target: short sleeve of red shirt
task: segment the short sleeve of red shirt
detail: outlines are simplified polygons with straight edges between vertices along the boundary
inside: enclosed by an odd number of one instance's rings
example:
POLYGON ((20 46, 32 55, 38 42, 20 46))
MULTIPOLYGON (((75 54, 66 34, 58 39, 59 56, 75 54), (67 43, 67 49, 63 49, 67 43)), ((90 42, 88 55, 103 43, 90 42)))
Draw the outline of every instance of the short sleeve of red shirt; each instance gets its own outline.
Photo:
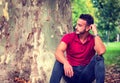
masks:
POLYGON ((68 33, 70 34, 66 34, 62 37, 61 41, 67 43, 65 44, 69 44, 73 39, 74 33, 68 33))

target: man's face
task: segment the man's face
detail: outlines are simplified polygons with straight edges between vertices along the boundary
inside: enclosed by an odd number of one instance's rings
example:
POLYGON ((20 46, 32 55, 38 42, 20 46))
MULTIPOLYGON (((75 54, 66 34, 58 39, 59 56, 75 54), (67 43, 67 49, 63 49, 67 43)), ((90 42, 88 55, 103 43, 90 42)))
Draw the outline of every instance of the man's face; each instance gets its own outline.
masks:
POLYGON ((78 19, 77 24, 75 28, 76 28, 76 34, 85 34, 83 33, 87 32, 87 28, 88 26, 86 21, 82 19, 78 19))

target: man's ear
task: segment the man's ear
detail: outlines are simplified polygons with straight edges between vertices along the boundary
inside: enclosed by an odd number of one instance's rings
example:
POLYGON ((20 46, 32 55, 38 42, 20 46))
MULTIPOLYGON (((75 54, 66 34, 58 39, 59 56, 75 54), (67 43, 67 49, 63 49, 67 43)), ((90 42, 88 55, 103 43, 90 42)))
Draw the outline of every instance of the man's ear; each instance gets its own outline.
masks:
POLYGON ((87 31, 91 30, 91 26, 89 26, 91 25, 87 26, 86 31, 87 31))

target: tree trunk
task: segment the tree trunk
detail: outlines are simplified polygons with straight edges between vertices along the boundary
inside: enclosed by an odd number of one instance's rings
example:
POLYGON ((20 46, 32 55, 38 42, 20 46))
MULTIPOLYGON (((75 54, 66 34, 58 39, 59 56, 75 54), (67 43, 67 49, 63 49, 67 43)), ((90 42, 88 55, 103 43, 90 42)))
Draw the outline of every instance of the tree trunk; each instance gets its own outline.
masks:
POLYGON ((55 58, 54 53, 56 46, 59 42, 61 37, 62 36, 66 33, 72 31, 71 11, 71 7, 70 2, 69 0, 0 0, 0 51, 0 72, 1 70, 0 77, 0 83, 19 83, 17 82, 24 83, 49 83, 49 80, 53 66, 55 58), (22 81, 27 81, 25 82, 22 81))
POLYGON ((120 34, 117 34, 116 41, 119 42, 120 42, 120 34))

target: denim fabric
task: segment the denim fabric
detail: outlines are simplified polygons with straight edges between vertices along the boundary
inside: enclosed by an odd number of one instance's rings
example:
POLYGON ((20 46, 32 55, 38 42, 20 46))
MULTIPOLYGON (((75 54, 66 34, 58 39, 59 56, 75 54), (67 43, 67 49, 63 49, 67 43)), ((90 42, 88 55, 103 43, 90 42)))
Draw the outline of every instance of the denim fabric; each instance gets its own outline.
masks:
POLYGON ((56 60, 53 68, 52 74, 50 79, 50 83, 60 83, 60 81, 63 75, 64 75, 63 64, 62 64, 56 60))
POLYGON ((52 74, 50 79, 50 83, 60 83, 60 81, 62 77, 63 76, 67 83, 92 83, 96 78, 96 83, 104 83, 105 76, 105 72, 104 59, 102 56, 95 55, 91 60, 89 64, 86 66, 73 66, 74 76, 70 78, 66 76, 64 76, 63 64, 59 63, 61 62, 56 61, 54 66, 53 69, 52 74))

